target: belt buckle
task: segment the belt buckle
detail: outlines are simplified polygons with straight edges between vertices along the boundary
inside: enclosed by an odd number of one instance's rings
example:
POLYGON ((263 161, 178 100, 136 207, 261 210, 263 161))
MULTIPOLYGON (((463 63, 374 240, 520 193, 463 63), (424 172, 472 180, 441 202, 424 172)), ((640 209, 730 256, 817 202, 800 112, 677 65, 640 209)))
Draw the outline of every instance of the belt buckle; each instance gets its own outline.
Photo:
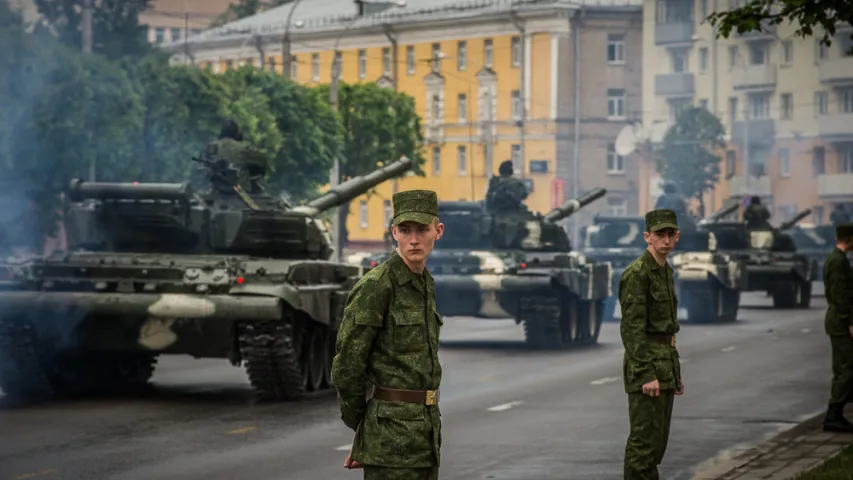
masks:
POLYGON ((675 347, 676 341, 676 339, 674 335, 672 335, 670 341, 670 345, 671 347, 675 347))
POLYGON ((437 391, 433 390, 427 390, 426 393, 425 405, 429 406, 433 406, 437 404, 438 397, 437 395, 437 391))

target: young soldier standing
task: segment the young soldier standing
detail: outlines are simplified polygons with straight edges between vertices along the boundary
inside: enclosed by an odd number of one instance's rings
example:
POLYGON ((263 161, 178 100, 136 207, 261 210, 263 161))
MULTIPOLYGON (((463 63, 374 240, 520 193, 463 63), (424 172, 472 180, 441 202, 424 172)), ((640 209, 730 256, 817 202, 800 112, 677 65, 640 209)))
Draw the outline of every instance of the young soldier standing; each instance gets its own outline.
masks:
POLYGON ((853 250, 853 224, 836 225, 836 246, 829 254, 824 262, 823 278, 828 309, 825 315, 825 332, 829 336, 832 354, 832 371, 833 375, 829 403, 823 425, 824 431, 845 432, 853 432, 853 425, 843 415, 844 406, 853 398, 853 271, 847 257, 847 252, 853 250))
POLYGON ((438 220, 438 206, 435 192, 424 190, 398 192, 393 197, 393 235, 398 245, 387 260, 370 271, 355 285, 348 298, 337 339, 336 352, 332 367, 332 378, 338 392, 342 421, 356 433, 351 451, 345 462, 345 468, 364 468, 364 480, 437 480, 440 461, 441 425, 437 400, 442 371, 437 352, 441 319, 435 308, 434 280, 425 267, 426 259, 445 228, 438 220), (367 383, 373 384, 372 399, 365 401, 367 383))
POLYGON ((679 358, 675 345, 675 335, 680 329, 677 319, 677 300, 674 289, 673 270, 666 262, 667 255, 672 252, 679 238, 679 232, 676 214, 672 209, 658 209, 645 214, 646 230, 644 237, 649 247, 640 257, 627 267, 620 280, 618 293, 622 317, 620 329, 624 349, 623 372, 624 385, 629 401, 630 434, 627 441, 624 463, 624 480, 657 480, 659 476, 657 466, 662 462, 668 441, 674 396, 683 394, 684 387, 681 377, 679 358))

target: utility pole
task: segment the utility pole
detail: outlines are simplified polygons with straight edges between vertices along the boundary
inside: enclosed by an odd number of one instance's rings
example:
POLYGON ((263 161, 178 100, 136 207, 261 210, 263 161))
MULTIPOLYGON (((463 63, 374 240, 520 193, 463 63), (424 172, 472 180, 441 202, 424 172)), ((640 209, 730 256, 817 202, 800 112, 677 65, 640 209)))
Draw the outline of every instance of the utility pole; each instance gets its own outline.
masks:
POLYGON ((286 79, 291 79, 292 75, 292 47, 290 35, 291 20, 293 15, 301 0, 296 0, 291 7, 286 22, 282 45, 282 52, 283 74, 286 79))
MULTIPOLYGON (((94 0, 84 0, 82 14, 82 36, 83 52, 87 54, 91 54, 93 45, 93 4, 94 0)), ((94 154, 91 150, 92 138, 92 130, 87 131, 87 148, 90 157, 89 164, 89 173, 88 175, 89 181, 96 181, 96 159, 94 154)))
MULTIPOLYGON (((343 243, 341 236, 344 226, 343 208, 337 207, 333 217, 331 235, 333 243, 334 252, 331 261, 336 262, 341 262, 343 243)), ((333 53, 334 56, 331 74, 330 93, 330 101, 332 109, 336 112, 338 111, 338 81, 341 73, 340 54, 336 47, 333 53)), ((330 173, 329 185, 332 189, 337 187, 340 182, 340 160, 339 156, 335 155, 333 161, 333 167, 330 173)))

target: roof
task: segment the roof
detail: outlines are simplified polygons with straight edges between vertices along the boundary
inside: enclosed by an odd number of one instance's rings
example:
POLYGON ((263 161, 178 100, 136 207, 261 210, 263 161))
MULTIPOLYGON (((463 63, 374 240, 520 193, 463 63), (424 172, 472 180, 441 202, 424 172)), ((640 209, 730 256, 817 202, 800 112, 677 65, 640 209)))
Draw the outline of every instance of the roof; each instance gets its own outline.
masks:
MULTIPOLYGON (((187 39, 188 43, 203 43, 250 36, 254 34, 269 35, 282 35, 289 22, 291 34, 297 35, 302 32, 337 31, 343 28, 352 29, 388 24, 412 23, 423 21, 461 19, 485 14, 515 11, 522 12, 560 9, 573 10, 581 7, 637 10, 642 8, 642 0, 407 0, 403 2, 396 0, 365 0, 365 15, 357 18, 357 6, 354 0, 297 0, 290 3, 215 28, 209 29, 187 39)), ((165 51, 183 47, 184 41, 161 45, 165 51)))

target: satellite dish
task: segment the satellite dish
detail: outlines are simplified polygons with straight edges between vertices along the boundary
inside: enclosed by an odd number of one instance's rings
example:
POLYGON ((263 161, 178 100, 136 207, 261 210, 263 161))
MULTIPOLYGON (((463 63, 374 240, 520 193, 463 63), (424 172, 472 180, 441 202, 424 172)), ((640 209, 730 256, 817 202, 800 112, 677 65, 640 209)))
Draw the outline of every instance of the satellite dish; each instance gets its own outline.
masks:
POLYGON ((640 141, 640 135, 637 135, 637 128, 633 125, 626 125, 617 136, 615 143, 615 150, 618 155, 623 156, 629 155, 635 151, 640 141))

